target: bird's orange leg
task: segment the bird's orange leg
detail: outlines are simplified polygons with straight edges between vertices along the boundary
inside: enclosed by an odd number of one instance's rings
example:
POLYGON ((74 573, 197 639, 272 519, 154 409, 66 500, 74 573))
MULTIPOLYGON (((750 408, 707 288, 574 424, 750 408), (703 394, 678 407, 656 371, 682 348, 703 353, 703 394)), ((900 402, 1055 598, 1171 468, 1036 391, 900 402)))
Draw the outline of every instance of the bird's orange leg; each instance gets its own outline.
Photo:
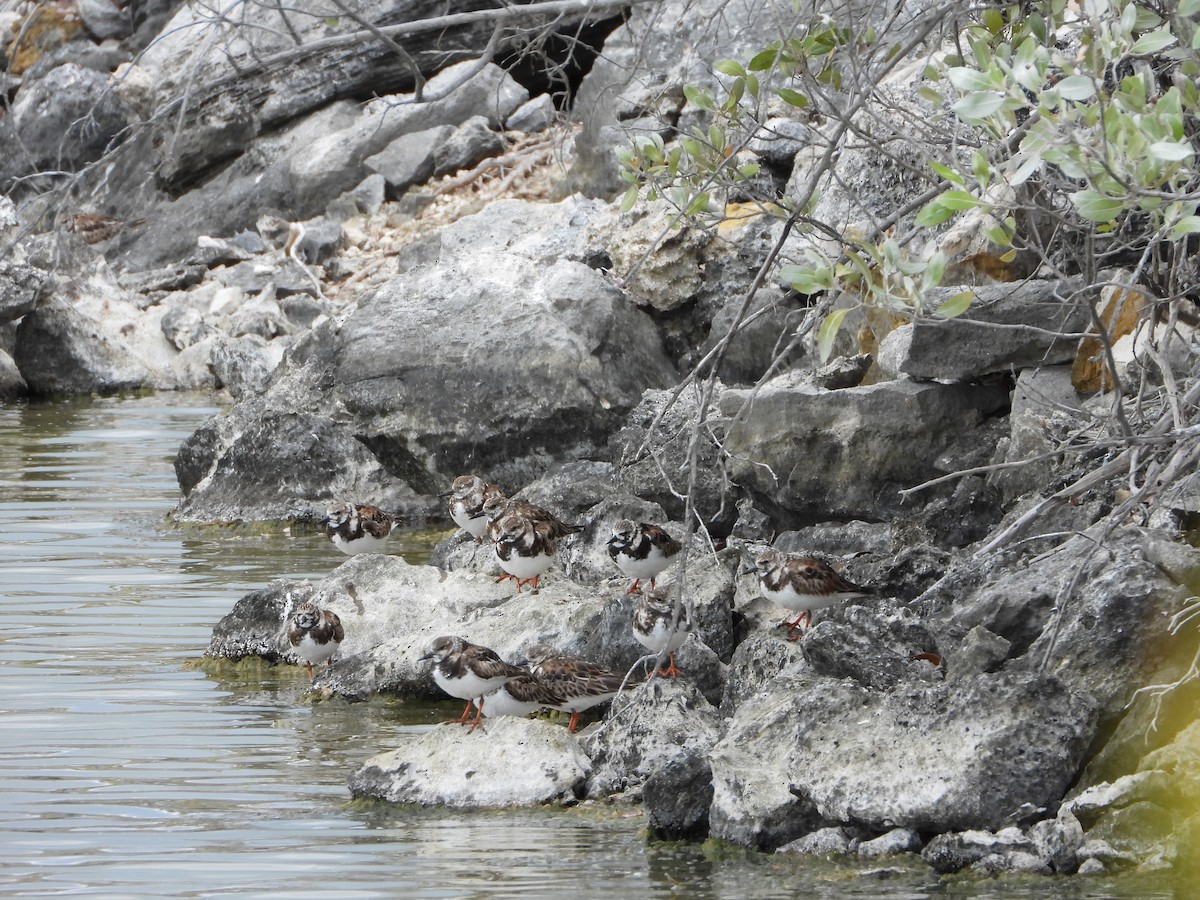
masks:
POLYGON ((658 672, 659 676, 665 677, 676 678, 678 675, 683 674, 682 670, 678 669, 675 664, 673 652, 669 656, 668 666, 664 669, 660 669, 658 672))
POLYGON ((639 589, 640 579, 636 577, 626 592, 627 595, 634 594, 640 594, 641 592, 640 587, 639 589))
POLYGON ((482 696, 477 702, 477 713, 469 728, 469 732, 473 732, 476 728, 480 726, 482 722, 482 713, 484 701, 482 696))
POLYGON ((312 681, 314 674, 312 664, 306 662, 306 669, 308 677, 308 680, 312 681))
POLYGON ((465 708, 461 717, 456 720, 447 720, 446 724, 455 724, 464 725, 468 723, 468 719, 473 705, 473 700, 468 700, 465 708))
POLYGON ((580 712, 577 711, 572 713, 568 728, 568 733, 574 733, 578 727, 580 716, 580 712))

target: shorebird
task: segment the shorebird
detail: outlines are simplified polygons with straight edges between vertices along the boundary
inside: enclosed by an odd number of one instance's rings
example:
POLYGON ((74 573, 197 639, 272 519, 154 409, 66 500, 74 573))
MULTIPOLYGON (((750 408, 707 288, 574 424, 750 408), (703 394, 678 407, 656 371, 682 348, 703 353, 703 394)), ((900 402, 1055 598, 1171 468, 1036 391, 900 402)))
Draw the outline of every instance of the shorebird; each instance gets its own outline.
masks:
POLYGON ((447 694, 468 701, 458 724, 466 724, 473 704, 479 708, 471 725, 472 730, 481 723, 485 696, 508 682, 529 674, 528 670, 505 662, 490 648, 470 643, 459 637, 444 636, 436 639, 420 660, 433 659, 432 676, 439 687, 447 694))
POLYGON ((374 506, 353 504, 346 502, 330 506, 324 520, 327 536, 336 548, 349 555, 379 551, 392 531, 399 524, 393 517, 374 506))
POLYGON ((531 584, 534 591, 538 589, 540 577, 551 565, 557 550, 557 541, 563 537, 582 531, 585 526, 565 524, 551 512, 526 501, 492 497, 483 505, 489 520, 487 532, 493 543, 493 549, 497 561, 506 574, 499 579, 512 578, 517 581, 518 593, 525 584, 531 584))
POLYGON ((286 632, 289 643, 305 663, 309 680, 313 680, 313 667, 323 662, 330 664, 344 638, 344 630, 339 617, 333 611, 321 609, 316 602, 309 600, 299 605, 288 616, 286 632))
MULTIPOLYGON (((772 548, 760 552, 754 560, 763 594, 766 598, 798 614, 794 621, 784 621, 780 627, 798 629, 802 620, 808 626, 813 611, 847 600, 865 597, 873 594, 872 589, 855 584, 839 574, 824 560, 807 555, 787 554, 772 548)), ((800 636, 794 635, 788 639, 795 640, 800 636)))
POLYGON ((568 730, 571 734, 577 729, 581 712, 611 700, 619 691, 624 680, 622 676, 591 662, 563 654, 546 644, 534 644, 526 653, 533 674, 561 700, 550 708, 571 713, 568 730))
POLYGON ((681 548, 680 544, 660 526, 647 523, 636 523, 631 520, 623 519, 614 524, 607 546, 609 555, 624 574, 634 579, 626 594, 638 593, 640 581, 649 580, 651 590, 655 587, 655 578, 668 567, 681 548))
POLYGON ((666 589, 656 589, 643 594, 640 598, 632 620, 632 629, 635 638, 649 650, 657 654, 668 652, 668 666, 658 671, 659 676, 676 678, 682 672, 675 666, 674 653, 686 640, 691 624, 686 605, 681 610, 681 615, 675 629, 671 628, 675 607, 668 599, 666 589))
POLYGON ((442 492, 437 496, 448 498, 447 502, 449 515, 454 522, 474 537, 476 543, 482 543, 483 536, 487 529, 488 519, 484 511, 484 506, 487 501, 494 498, 506 499, 501 488, 497 485, 486 481, 475 475, 463 475, 454 479, 449 490, 442 492))

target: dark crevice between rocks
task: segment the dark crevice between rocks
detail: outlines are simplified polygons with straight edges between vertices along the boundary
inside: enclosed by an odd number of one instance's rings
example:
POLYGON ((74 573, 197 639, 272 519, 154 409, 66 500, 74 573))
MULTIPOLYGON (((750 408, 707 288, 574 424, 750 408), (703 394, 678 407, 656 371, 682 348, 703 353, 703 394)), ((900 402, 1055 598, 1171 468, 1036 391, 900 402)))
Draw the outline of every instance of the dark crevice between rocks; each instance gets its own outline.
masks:
POLYGON ((372 453, 386 471, 393 476, 404 482, 417 493, 431 495, 436 494, 445 487, 441 479, 429 472, 409 450, 407 439, 393 434, 370 434, 356 433, 352 436, 372 453))
POLYGON ((497 64, 528 90, 531 97, 549 94, 558 110, 570 110, 582 79, 589 73, 607 38, 627 20, 626 12, 595 22, 584 22, 536 36, 531 42, 522 47, 517 47, 495 59, 497 64))

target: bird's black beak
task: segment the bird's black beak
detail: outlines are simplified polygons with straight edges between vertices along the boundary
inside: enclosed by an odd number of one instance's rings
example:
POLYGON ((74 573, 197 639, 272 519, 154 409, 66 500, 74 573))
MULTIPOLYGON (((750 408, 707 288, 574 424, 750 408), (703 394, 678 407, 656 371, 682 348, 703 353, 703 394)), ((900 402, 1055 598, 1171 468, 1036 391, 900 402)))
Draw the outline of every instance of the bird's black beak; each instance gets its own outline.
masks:
POLYGON ((438 493, 436 496, 440 498, 444 498, 450 496, 455 492, 451 489, 438 493))
POLYGON ((434 654, 432 652, 428 652, 418 657, 418 661, 424 661, 432 658, 434 654))
POLYGON ((747 560, 742 563, 742 564, 738 571, 738 575, 740 576, 753 573, 757 571, 757 567, 753 561, 747 560))

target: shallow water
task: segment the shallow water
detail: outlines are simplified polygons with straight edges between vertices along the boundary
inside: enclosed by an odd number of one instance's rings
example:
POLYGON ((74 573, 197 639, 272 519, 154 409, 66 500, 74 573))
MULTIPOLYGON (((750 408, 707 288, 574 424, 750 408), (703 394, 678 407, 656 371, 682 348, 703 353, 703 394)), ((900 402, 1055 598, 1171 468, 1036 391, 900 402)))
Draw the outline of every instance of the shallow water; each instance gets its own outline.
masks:
MULTIPOLYGON (((853 866, 704 847, 646 842, 637 809, 599 804, 570 810, 458 813, 350 801, 344 779, 359 762, 426 729, 448 709, 381 701, 361 704, 313 700, 300 667, 241 665, 207 676, 197 665, 216 621, 245 593, 277 577, 321 577, 345 559, 314 531, 177 527, 167 517, 178 493, 170 461, 181 441, 216 409, 203 395, 159 396, 0 407, 0 894, 23 896, 184 897, 228 896, 419 897, 599 896, 613 894, 719 898, 787 896, 922 898, 1172 896, 1166 879, 1031 879, 937 881, 917 862, 853 866)), ((418 562, 427 551, 429 534, 397 532, 393 549, 418 562)))

